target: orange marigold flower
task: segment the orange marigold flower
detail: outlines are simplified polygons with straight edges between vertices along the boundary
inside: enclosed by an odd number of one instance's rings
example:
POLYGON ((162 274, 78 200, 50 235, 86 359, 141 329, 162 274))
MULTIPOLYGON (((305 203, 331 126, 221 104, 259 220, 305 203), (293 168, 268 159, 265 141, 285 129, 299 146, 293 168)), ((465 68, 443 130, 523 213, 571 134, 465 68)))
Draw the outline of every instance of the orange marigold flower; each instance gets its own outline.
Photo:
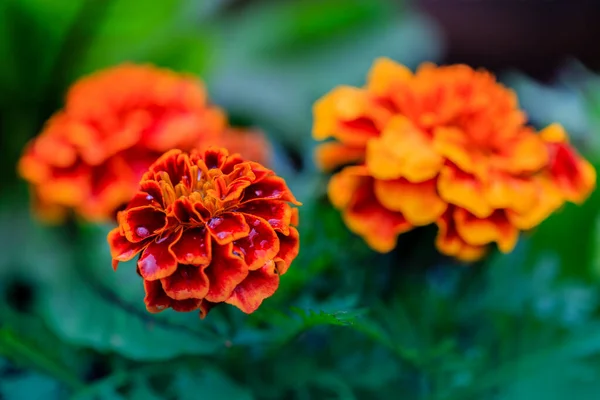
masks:
POLYGON ((256 162, 246 161, 237 154, 231 155, 225 149, 213 147, 202 153, 194 152, 190 154, 177 150, 167 152, 155 162, 143 176, 137 193, 124 210, 118 213, 119 226, 110 232, 108 237, 114 268, 121 262, 130 260, 141 253, 137 263, 137 270, 143 279, 146 294, 145 303, 149 312, 159 312, 170 307, 177 311, 188 311, 199 309, 202 319, 216 303, 229 303, 248 313, 255 311, 264 299, 274 294, 279 284, 279 276, 284 274, 299 251, 299 234, 294 226, 298 224, 297 209, 289 204, 299 205, 283 179, 256 162))
POLYGON ((372 67, 365 88, 339 87, 323 97, 314 106, 313 136, 318 140, 336 139, 319 145, 316 152, 316 162, 325 172, 340 169, 331 179, 328 191, 333 205, 340 209, 349 228, 363 237, 372 248, 381 252, 393 250, 399 234, 415 227, 435 223, 440 228, 436 244, 440 251, 464 260, 481 258, 491 243, 496 243, 501 251, 508 252, 514 248, 520 231, 533 228, 567 201, 582 202, 595 187, 595 169, 569 145, 564 130, 558 125, 552 125, 539 134, 526 124, 525 114, 520 110, 514 93, 498 83, 491 74, 462 65, 439 67, 425 63, 415 73, 388 59, 378 59, 372 67))
POLYGON ((36 208, 42 218, 60 219, 69 208, 90 221, 102 221, 112 219, 116 211, 132 197, 142 174, 164 152, 173 148, 189 150, 218 137, 226 127, 226 117, 221 110, 208 104, 206 93, 201 83, 196 78, 147 65, 125 64, 95 73, 76 82, 67 93, 65 106, 48 121, 40 135, 28 144, 18 166, 19 172, 31 185, 36 208))

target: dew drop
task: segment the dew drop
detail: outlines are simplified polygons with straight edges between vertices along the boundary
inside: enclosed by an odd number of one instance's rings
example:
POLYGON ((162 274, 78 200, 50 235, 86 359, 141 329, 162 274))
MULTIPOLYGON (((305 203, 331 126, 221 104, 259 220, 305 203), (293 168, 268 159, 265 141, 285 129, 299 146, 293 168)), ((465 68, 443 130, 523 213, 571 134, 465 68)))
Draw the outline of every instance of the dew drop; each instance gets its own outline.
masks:
POLYGON ((149 231, 146 227, 140 226, 135 229, 135 231, 136 235, 141 238, 145 238, 145 237, 149 236, 150 232, 149 231))
POLYGON ((217 237, 220 239, 224 239, 230 234, 227 232, 219 232, 218 234, 217 232, 217 237))
POLYGON ((154 199, 152 195, 148 194, 146 197, 146 200, 150 201, 154 199))
POLYGON ((242 258, 242 254, 239 252, 235 250, 233 250, 232 254, 238 257, 242 258))
POLYGON ((255 227, 260 225, 260 220, 256 219, 253 223, 253 227, 254 225, 255 227))
POLYGON ((263 248, 267 247, 268 243, 268 241, 267 240, 263 240, 260 242, 260 246, 263 248))
POLYGON ((214 229, 215 228, 220 225, 223 221, 223 218, 219 217, 215 217, 210 220, 208 224, 210 228, 214 229))
POLYGON ((262 190, 255 190, 255 195, 258 196, 262 196, 263 192, 262 190))

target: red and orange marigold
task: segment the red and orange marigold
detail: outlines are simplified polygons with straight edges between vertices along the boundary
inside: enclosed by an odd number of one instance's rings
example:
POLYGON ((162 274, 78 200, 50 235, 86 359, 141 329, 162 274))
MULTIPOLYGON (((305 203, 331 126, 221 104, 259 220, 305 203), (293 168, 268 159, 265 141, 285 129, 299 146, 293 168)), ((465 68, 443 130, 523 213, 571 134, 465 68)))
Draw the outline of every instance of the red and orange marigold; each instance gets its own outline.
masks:
POLYGON ((211 144, 220 144, 221 138, 237 149, 242 146, 234 139, 262 146, 265 138, 252 134, 246 138, 243 133, 233 136, 227 132, 227 121, 223 111, 209 104, 203 84, 194 77, 147 65, 124 64, 95 73, 76 82, 67 93, 65 106, 48 121, 40 135, 29 143, 19 164, 19 172, 31 185, 36 210, 41 217, 49 221, 61 221, 67 210, 72 209, 83 218, 93 221, 106 221, 114 218, 116 211, 128 201, 136 191, 139 180, 150 164, 166 151, 175 148, 185 150, 202 149, 211 144))
POLYGON ((328 192, 333 205, 341 210, 346 224, 375 250, 386 253, 394 248, 398 235, 415 227, 436 223, 439 229, 436 245, 440 251, 463 260, 475 260, 483 256, 491 243, 496 243, 501 251, 508 252, 514 248, 520 231, 532 229, 567 201, 582 203, 595 187, 596 172, 568 143, 567 135, 558 124, 551 125, 539 133, 526 124, 526 116, 519 108, 515 94, 495 81, 491 74, 462 65, 437 67, 431 64, 423 64, 416 73, 388 59, 378 59, 372 67, 365 88, 338 87, 315 103, 313 135, 317 140, 334 139, 318 146, 316 156, 317 162, 324 171, 340 170, 330 180, 328 192))
POLYGON ((248 313, 255 311, 264 299, 272 295, 278 287, 280 275, 284 274, 299 251, 298 220, 297 209, 290 204, 299 205, 283 179, 256 162, 246 161, 238 154, 230 155, 227 150, 215 146, 202 153, 194 152, 189 154, 178 150, 169 151, 157 160, 142 177, 138 191, 124 210, 118 213, 119 226, 109 233, 108 240, 115 270, 119 263, 133 259, 138 253, 137 270, 143 279, 146 294, 145 303, 149 312, 160 312, 168 307, 181 312, 199 309, 202 319, 216 303, 229 303, 248 313))

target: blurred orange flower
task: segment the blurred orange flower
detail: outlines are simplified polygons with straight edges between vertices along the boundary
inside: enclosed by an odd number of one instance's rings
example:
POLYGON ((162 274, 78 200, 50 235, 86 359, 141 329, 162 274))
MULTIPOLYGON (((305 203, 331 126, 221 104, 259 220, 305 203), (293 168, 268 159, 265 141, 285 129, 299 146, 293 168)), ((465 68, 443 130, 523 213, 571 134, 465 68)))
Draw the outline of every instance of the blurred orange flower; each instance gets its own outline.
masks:
POLYGON ((108 237, 114 268, 121 262, 130 260, 140 253, 136 268, 143 279, 146 293, 145 303, 149 312, 159 312, 170 307, 177 311, 188 311, 199 309, 202 319, 216 303, 229 303, 248 313, 255 311, 264 299, 272 295, 279 286, 279 276, 284 274, 299 251, 298 219, 297 210, 289 204, 299 205, 283 179, 274 175, 272 171, 255 162, 245 161, 238 155, 229 155, 226 149, 212 147, 203 153, 187 153, 177 150, 168 151, 154 163, 144 175, 139 185, 139 190, 124 210, 118 213, 119 226, 109 233, 108 237))
POLYGON ((525 114, 520 110, 515 94, 495 81, 491 74, 462 65, 440 67, 424 63, 415 74, 403 66, 384 58, 376 61, 369 74, 367 85, 362 88, 338 87, 315 103, 313 135, 316 140, 335 139, 321 144, 316 151, 316 163, 325 171, 341 170, 332 176, 328 191, 333 204, 340 209, 349 228, 361 236, 375 250, 386 253, 394 248, 399 234, 418 226, 434 223, 440 228, 436 244, 440 251, 463 260, 474 260, 482 257, 491 243, 496 243, 501 251, 508 252, 514 248, 520 231, 533 228, 567 201, 582 202, 595 187, 595 169, 569 145, 564 130, 558 125, 552 125, 539 134, 526 124, 525 114))
POLYGON ((36 210, 41 218, 51 222, 61 221, 69 208, 84 218, 93 221, 106 221, 114 218, 116 213, 135 193, 142 174, 165 151, 176 148, 184 150, 203 149, 212 144, 225 144, 247 153, 251 149, 250 160, 265 161, 269 150, 263 135, 236 130, 236 135, 228 133, 226 117, 222 110, 209 104, 202 82, 194 77, 147 65, 124 64, 95 73, 76 82, 68 91, 64 108, 56 113, 47 123, 40 135, 28 144, 18 166, 20 175, 30 183, 36 210))

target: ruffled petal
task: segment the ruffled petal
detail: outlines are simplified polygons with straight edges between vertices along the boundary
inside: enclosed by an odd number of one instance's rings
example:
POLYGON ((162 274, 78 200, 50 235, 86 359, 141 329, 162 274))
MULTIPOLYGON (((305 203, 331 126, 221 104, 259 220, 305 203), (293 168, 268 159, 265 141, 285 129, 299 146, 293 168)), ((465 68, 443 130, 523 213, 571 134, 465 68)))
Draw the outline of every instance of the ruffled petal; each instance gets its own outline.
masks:
POLYGON ((488 252, 488 246, 477 246, 466 243, 459 235, 454 222, 452 218, 453 210, 449 210, 440 218, 436 222, 439 229, 435 243, 437 248, 440 252, 449 256, 452 256, 464 262, 472 262, 480 259, 488 252))
POLYGON ((241 254, 236 255, 233 244, 223 245, 223 246, 214 244, 212 251, 213 255, 212 262, 205 271, 210 283, 209 290, 205 297, 209 302, 223 302, 229 297, 235 288, 248 274, 248 268, 241 254))
POLYGON ((182 230, 180 229, 175 232, 168 234, 167 236, 159 237, 149 243, 138 261, 138 269, 142 277, 146 280, 156 280, 164 278, 174 273, 178 265, 176 257, 172 249, 173 244, 181 237, 182 230))
POLYGON ((292 262, 298 256, 300 243, 298 230, 290 226, 289 235, 284 235, 280 233, 277 234, 280 244, 280 251, 274 259, 276 264, 277 271, 281 275, 285 274, 289 268, 292 262))
POLYGON ((125 262, 134 258, 148 243, 147 241, 133 242, 128 241, 125 236, 121 235, 120 228, 115 228, 109 232, 107 238, 110 248, 110 253, 111 253, 113 269, 116 270, 119 262, 125 262))
POLYGON ((331 171, 341 166, 342 166, 354 163, 362 162, 365 156, 365 149, 362 147, 353 147, 342 143, 334 142, 329 142, 318 146, 315 151, 315 162, 320 169, 326 172, 331 171))
POLYGON ((276 199, 293 203, 297 205, 302 205, 295 198, 286 183, 284 179, 276 176, 271 176, 265 178, 259 182, 252 185, 245 189, 243 199, 243 203, 258 199, 276 199))
POLYGON ((127 239, 132 242, 138 242, 152 236, 160 233, 166 226, 166 216, 165 212, 154 207, 149 206, 147 207, 142 207, 126 210, 119 214, 120 224, 127 239))
POLYGON ((163 311, 171 306, 173 301, 164 291, 161 285, 161 282, 157 280, 151 281, 144 280, 144 287, 146 295, 145 294, 144 302, 148 311, 152 313, 157 313, 163 311))
POLYGON ((292 208, 287 202, 265 200, 267 201, 253 201, 242 206, 238 211, 246 216, 257 216, 267 221, 271 227, 277 231, 287 234, 291 222, 292 212, 292 208))
POLYGON ((437 175, 444 161, 440 154, 434 148, 433 143, 426 133, 417 128, 406 117, 396 116, 388 124, 380 138, 370 140, 367 145, 366 158, 366 165, 372 176, 378 179, 393 179, 403 177, 412 182, 420 182, 431 179, 437 175))
POLYGON ((447 207, 447 203, 439 197, 437 193, 436 180, 431 180, 419 183, 412 183, 404 179, 383 181, 379 180, 375 181, 375 193, 377 198, 382 205, 392 211, 397 211, 402 213, 408 222, 416 226, 426 225, 432 223, 443 214, 447 207))
POLYGON ((457 208, 454 213, 454 218, 456 230, 464 241, 471 245, 478 246, 486 245, 492 242, 496 242, 500 251, 507 253, 513 250, 517 242, 519 234, 519 230, 509 221, 504 211, 500 210, 496 210, 493 214, 484 219, 478 218, 463 209, 457 208))
POLYGON ((224 245, 249 235, 251 229, 245 219, 243 214, 235 212, 237 213, 225 213, 211 219, 207 222, 206 227, 208 231, 217 243, 224 245))
POLYGON ((443 168, 438 179, 438 192, 441 198, 447 202, 466 209, 478 217, 484 218, 492 214, 493 209, 487 201, 484 195, 482 185, 475 176, 468 174, 453 166, 448 165, 443 168))
POLYGON ((200 266, 207 266, 211 261, 211 237, 206 228, 192 228, 183 231, 181 238, 172 246, 172 250, 175 254, 177 262, 181 264, 200 266))
POLYGON ((248 236, 234 242, 234 248, 241 252, 249 270, 254 270, 264 265, 267 261, 271 260, 276 256, 280 249, 278 237, 276 233, 266 220, 256 216, 245 214, 244 216, 248 225, 250 226, 250 231, 248 236))
POLYGON ((263 300, 273 295, 279 286, 279 275, 276 270, 272 261, 258 269, 250 272, 246 278, 236 287, 231 295, 225 302, 234 305, 247 314, 254 312, 259 307, 263 300))
POLYGON ((384 253, 391 251, 395 246, 398 235, 413 228, 401 213, 388 210, 379 203, 373 192, 373 182, 371 181, 359 187, 355 193, 349 205, 343 213, 343 217, 346 224, 351 230, 364 238, 371 248, 379 252, 384 253))
POLYGON ((191 266, 183 265, 179 265, 176 271, 167 277, 160 280, 164 291, 171 298, 176 300, 197 299, 202 299, 208 293, 209 285, 209 280, 204 271, 204 267, 191 266))

